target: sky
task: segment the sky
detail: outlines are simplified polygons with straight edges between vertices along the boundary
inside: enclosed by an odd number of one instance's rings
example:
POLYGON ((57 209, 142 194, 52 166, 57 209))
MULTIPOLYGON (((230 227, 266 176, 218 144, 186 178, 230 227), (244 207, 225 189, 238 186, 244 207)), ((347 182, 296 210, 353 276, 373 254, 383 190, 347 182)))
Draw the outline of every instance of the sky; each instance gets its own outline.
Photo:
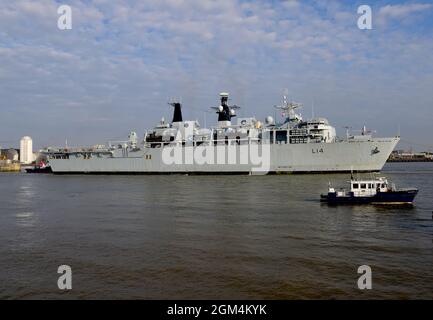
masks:
POLYGON ((184 117, 208 126, 215 124, 218 116, 209 109, 219 105, 219 92, 230 92, 231 103, 241 106, 240 116, 253 116, 263 120, 267 115, 281 117, 272 106, 279 104, 285 91, 291 100, 303 103, 302 116, 307 119, 314 115, 328 118, 341 137, 345 135, 344 125, 360 130, 364 124, 379 137, 401 135, 400 149, 433 150, 433 1, 348 1, 156 0, 124 1, 102 0, 87 1, 19 0, 0 0, 0 145, 17 147, 22 136, 28 135, 33 138, 35 147, 64 146, 67 139, 70 146, 90 145, 125 138, 131 130, 141 135, 164 117, 170 121, 173 112, 167 102, 174 98, 182 100, 184 117), (358 17, 357 7, 368 4, 372 10, 372 30, 360 30, 357 25, 358 17), (59 30, 57 9, 64 3, 72 8, 72 30, 59 30))

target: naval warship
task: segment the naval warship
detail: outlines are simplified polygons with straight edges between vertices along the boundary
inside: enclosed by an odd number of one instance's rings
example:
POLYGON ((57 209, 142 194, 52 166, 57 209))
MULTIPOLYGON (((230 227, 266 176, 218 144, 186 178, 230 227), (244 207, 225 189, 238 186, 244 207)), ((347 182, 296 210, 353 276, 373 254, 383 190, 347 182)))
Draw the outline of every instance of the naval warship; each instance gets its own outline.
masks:
POLYGON ((183 119, 181 102, 169 102, 173 109, 173 119, 169 123, 163 118, 153 129, 145 131, 143 137, 139 138, 136 132, 131 132, 126 141, 115 141, 89 148, 49 148, 44 151, 54 174, 245 174, 252 175, 300 173, 361 172, 376 172, 381 170, 399 140, 399 137, 377 138, 364 128, 360 134, 354 135, 347 133, 344 138, 337 137, 335 128, 324 118, 319 117, 304 121, 298 110, 302 104, 289 101, 285 96, 280 106, 274 106, 282 112, 283 120, 277 123, 270 115, 262 122, 253 117, 237 117, 238 106, 229 104, 229 93, 220 93, 220 106, 213 108, 218 118, 217 124, 210 128, 202 128, 198 122, 183 119))

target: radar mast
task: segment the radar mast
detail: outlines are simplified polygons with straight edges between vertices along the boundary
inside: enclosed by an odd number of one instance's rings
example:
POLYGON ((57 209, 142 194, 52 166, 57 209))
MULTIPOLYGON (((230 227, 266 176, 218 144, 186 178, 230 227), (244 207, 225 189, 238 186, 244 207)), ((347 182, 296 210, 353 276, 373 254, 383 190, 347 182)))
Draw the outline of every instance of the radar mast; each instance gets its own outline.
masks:
POLYGON ((240 107, 236 105, 231 105, 233 106, 228 105, 229 95, 229 93, 223 92, 220 95, 221 103, 219 107, 210 107, 215 110, 218 115, 218 123, 220 127, 227 127, 231 125, 231 119, 236 116, 236 114, 235 110, 241 109, 240 108, 240 107))
POLYGON ((282 100, 282 104, 274 106, 277 110, 278 109, 282 111, 282 116, 285 117, 285 123, 290 122, 298 122, 302 121, 302 117, 301 114, 296 113, 295 110, 303 107, 302 103, 298 103, 293 101, 288 101, 287 96, 285 93, 282 100))

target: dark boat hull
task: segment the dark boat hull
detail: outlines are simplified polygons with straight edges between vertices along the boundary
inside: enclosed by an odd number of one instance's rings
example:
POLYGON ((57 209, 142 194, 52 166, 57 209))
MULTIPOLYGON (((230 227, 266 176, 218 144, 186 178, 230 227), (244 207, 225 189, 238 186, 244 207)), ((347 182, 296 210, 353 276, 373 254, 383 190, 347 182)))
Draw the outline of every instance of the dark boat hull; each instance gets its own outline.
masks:
POLYGON ((321 196, 321 201, 326 202, 330 204, 412 204, 418 192, 418 189, 412 189, 406 190, 384 192, 380 192, 373 196, 354 196, 352 192, 344 196, 339 196, 335 193, 330 193, 321 196))
POLYGON ((34 168, 32 168, 26 169, 27 174, 28 173, 52 173, 52 171, 51 167, 40 168, 36 167, 34 168))

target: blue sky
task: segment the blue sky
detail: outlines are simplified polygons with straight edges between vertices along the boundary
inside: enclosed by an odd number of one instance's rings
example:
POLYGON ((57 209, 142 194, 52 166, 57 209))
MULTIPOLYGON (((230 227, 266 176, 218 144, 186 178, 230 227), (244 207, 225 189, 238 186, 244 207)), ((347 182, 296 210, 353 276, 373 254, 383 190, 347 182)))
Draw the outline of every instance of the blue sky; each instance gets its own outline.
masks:
MULTIPOLYGON (((166 102, 171 98, 181 98, 184 105, 184 117, 214 124, 217 116, 208 112, 210 107, 218 105, 218 92, 229 91, 233 102, 243 107, 241 115, 253 115, 261 119, 275 113, 272 106, 278 104, 286 87, 291 99, 304 103, 303 117, 310 117, 313 102, 315 114, 327 117, 336 126, 338 134, 345 135, 343 126, 361 127, 365 124, 380 136, 395 136, 400 129, 403 140, 427 146, 411 145, 416 149, 432 149, 431 123, 433 118, 433 6, 431 1, 248 1, 223 0, 213 1, 196 0, 88 1, 14 1, 0 0, 0 144, 17 145, 20 137, 26 135, 32 136, 37 147, 63 145, 66 139, 73 145, 89 145, 126 136, 131 129, 141 134, 164 116, 170 119, 171 111, 166 102), (357 7, 362 4, 371 5, 373 12, 373 30, 358 30, 357 25, 357 7), (73 30, 60 31, 57 27, 59 3, 72 6, 73 30)), ((409 148, 412 143, 403 143, 400 147, 409 148)))

